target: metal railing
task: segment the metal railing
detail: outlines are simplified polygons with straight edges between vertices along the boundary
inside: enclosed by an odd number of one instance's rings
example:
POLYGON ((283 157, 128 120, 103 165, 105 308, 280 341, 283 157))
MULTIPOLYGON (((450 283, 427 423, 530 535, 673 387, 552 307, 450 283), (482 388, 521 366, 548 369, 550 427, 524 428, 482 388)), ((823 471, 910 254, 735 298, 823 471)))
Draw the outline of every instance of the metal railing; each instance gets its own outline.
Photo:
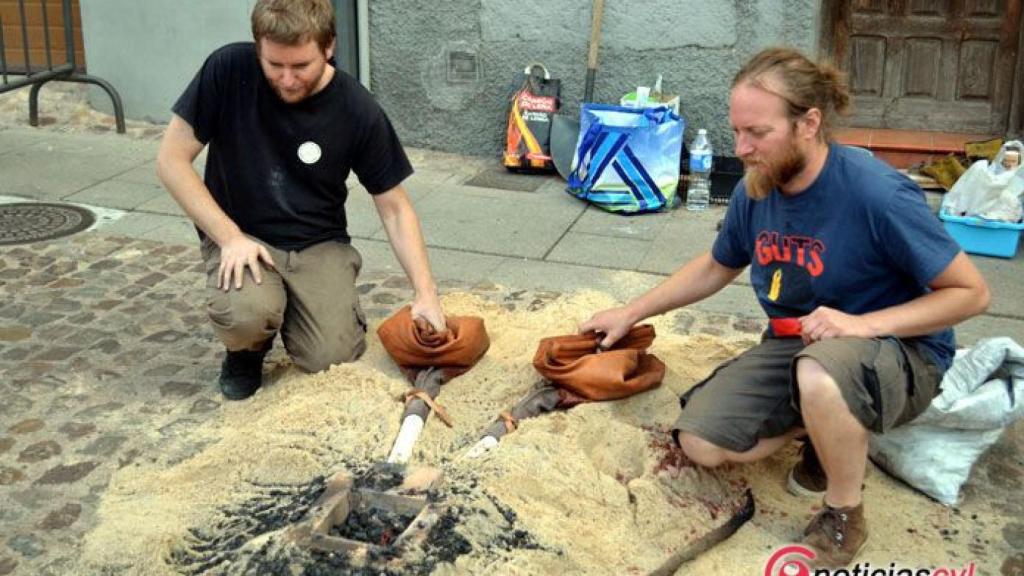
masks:
POLYGON ((65 63, 54 66, 53 50, 50 35, 48 0, 39 0, 38 7, 42 16, 43 38, 46 64, 44 69, 41 62, 33 66, 31 60, 27 13, 25 0, 18 0, 17 27, 20 31, 21 47, 24 63, 20 69, 9 68, 7 60, 7 47, 5 35, 3 15, 0 13, 0 94, 30 85, 29 104, 29 121, 32 126, 38 126, 38 101, 39 91, 47 82, 58 81, 94 84, 102 88, 111 98, 114 110, 117 132, 125 133, 125 121, 122 101, 116 89, 108 82, 100 78, 86 74, 77 70, 74 43, 72 0, 60 0, 63 19, 63 30, 66 53, 65 63))

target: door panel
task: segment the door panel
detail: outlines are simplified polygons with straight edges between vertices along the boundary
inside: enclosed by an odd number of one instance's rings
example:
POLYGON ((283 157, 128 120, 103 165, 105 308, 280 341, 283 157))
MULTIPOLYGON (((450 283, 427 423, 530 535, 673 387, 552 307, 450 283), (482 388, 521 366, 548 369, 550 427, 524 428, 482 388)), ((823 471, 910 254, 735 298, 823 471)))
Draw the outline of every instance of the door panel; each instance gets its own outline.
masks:
POLYGON ((1022 0, 831 0, 826 12, 833 20, 825 29, 834 31, 834 37, 825 41, 825 49, 849 75, 854 99, 853 125, 866 127, 1002 133, 1007 130, 1019 49, 1022 0))

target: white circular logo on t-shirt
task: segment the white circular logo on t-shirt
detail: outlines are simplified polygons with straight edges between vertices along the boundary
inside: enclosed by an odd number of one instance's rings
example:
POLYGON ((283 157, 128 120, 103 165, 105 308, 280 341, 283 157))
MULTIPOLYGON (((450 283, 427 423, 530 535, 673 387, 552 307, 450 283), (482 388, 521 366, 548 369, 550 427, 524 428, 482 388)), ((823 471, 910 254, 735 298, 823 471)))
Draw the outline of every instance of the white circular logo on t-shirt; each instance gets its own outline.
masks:
POLYGON ((299 159, 304 163, 308 165, 314 164, 321 158, 322 154, 321 148, 317 143, 310 141, 306 141, 299 146, 297 152, 299 159))

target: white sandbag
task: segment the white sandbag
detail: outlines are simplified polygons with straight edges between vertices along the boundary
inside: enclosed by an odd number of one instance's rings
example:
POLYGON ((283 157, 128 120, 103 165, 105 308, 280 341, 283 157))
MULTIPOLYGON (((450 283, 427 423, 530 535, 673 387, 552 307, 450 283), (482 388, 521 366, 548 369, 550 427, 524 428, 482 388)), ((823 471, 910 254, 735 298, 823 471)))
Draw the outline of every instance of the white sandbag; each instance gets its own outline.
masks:
POLYGON ((1005 427, 1024 416, 1024 350, 1010 338, 1000 337, 983 340, 957 357, 942 381, 942 391, 925 411, 911 422, 883 435, 871 435, 869 455, 877 465, 929 496, 948 506, 956 505, 961 487, 967 480, 974 462, 990 446, 997 441, 1005 427))

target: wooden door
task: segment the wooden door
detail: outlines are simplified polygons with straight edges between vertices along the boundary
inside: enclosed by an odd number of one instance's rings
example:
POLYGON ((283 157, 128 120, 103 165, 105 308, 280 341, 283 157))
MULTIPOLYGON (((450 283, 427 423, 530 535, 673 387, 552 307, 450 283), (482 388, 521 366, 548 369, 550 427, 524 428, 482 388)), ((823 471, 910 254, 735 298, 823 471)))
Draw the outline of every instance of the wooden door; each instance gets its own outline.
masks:
POLYGON ((1011 108, 1021 96, 1015 78, 1020 48, 1022 0, 826 0, 823 49, 849 76, 854 102, 852 126, 1003 134, 1015 128, 1009 125, 1011 108))

